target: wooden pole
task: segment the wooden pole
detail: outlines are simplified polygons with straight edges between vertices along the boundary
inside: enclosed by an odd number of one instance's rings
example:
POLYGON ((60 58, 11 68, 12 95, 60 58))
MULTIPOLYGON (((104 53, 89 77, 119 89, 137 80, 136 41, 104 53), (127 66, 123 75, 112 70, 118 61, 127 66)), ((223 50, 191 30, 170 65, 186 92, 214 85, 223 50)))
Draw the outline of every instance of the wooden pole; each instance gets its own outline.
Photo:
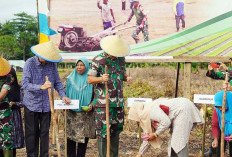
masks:
MULTIPOLYGON (((105 85, 105 90, 106 104, 106 118, 107 132, 107 157, 110 157, 110 135, 109 120, 109 108, 108 93, 108 85, 106 80, 105 85)), ((105 74, 107 74, 107 69, 108 71, 107 65, 105 65, 105 74)))
POLYGON ((178 89, 179 75, 180 67, 180 63, 178 61, 177 70, 177 74, 176 83, 175 96, 176 99, 178 93, 178 89))
POLYGON ((185 62, 184 67, 184 89, 185 87, 184 92, 185 90, 184 95, 184 97, 190 99, 191 97, 191 85, 190 87, 191 81, 191 63, 187 62, 185 62))
POLYGON ((203 126, 203 132, 202 145, 202 157, 204 157, 205 145, 205 137, 206 123, 207 110, 207 106, 208 105, 204 104, 204 118, 205 122, 203 126))
POLYGON ((53 128, 52 133, 52 144, 55 144, 55 127, 56 126, 52 125, 52 130, 53 128))
POLYGON ((67 157, 67 111, 65 108, 65 116, 64 114, 65 118, 65 157, 67 157))
POLYGON ((36 0, 37 8, 37 25, 38 29, 37 27, 38 33, 38 43, 40 40, 40 33, 39 20, 39 13, 38 0, 36 0))
MULTIPOLYGON (((57 116, 55 111, 54 110, 54 105, 52 93, 51 88, 49 88, 48 91, 49 98, 51 110, 52 116, 53 114, 52 119, 52 121, 55 128, 56 134, 56 139, 57 153, 58 157, 61 157, 60 147, 59 140, 59 133, 57 123, 57 116)), ((48 81, 48 77, 46 75, 46 81, 48 81)))
MULTIPOLYGON (((223 98, 222 110, 221 123, 221 144, 220 151, 221 157, 222 157, 226 156, 224 154, 224 145, 225 129, 225 110, 226 102, 227 92, 227 88, 225 88, 223 98)), ((225 79, 226 82, 228 82, 228 72, 226 72, 225 79)))
POLYGON ((141 137, 141 125, 139 123, 139 149, 140 147, 142 142, 141 137))

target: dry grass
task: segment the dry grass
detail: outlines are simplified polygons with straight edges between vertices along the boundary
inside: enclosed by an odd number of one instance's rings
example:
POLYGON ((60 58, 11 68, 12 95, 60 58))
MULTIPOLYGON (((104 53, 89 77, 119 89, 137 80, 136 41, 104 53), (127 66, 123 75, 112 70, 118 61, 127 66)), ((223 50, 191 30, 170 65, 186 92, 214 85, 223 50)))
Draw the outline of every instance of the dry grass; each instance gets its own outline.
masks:
MULTIPOLYGON (((176 71, 174 68, 164 67, 149 67, 147 68, 133 68, 127 69, 127 73, 134 78, 134 80, 140 79, 141 84, 147 83, 147 87, 156 89, 151 92, 151 94, 157 94, 155 95, 144 95, 140 97, 150 97, 155 98, 162 93, 164 97, 174 97, 175 93, 175 87, 176 71)), ((125 114, 126 112, 124 130, 121 134, 120 142, 120 146, 119 157, 134 157, 138 150, 138 129, 137 125, 133 122, 127 119, 128 108, 125 106, 125 114)), ((214 80, 210 79, 205 76, 207 70, 199 70, 192 73, 191 76, 191 94, 214 94, 218 91, 222 90, 222 81, 214 80)), ((202 126, 197 126, 191 133, 189 141, 189 147, 190 157, 196 157, 200 156, 201 151, 202 135, 202 126)), ((164 142, 161 149, 159 150, 150 149, 148 153, 144 156, 149 157, 163 157, 167 155, 167 146, 169 135, 167 130, 161 137, 164 142)), ((87 154, 86 156, 91 157, 95 157, 97 153, 96 140, 90 140, 88 145, 87 154)), ((59 110, 59 118, 60 140, 62 148, 61 150, 64 151, 64 145, 63 122, 63 112, 59 110)), ((211 119, 207 120, 206 137, 206 148, 210 145, 211 132, 211 119)), ((179 80, 179 88, 178 95, 179 97, 183 96, 184 89, 183 84, 183 72, 181 69, 179 80)), ((56 154, 55 149, 54 151, 55 146, 51 144, 50 149, 50 154, 51 156, 56 154)), ((18 150, 18 156, 21 157, 25 156, 25 149, 20 149, 22 150, 18 150)), ((69 72, 60 76, 63 82, 69 73, 69 72)), ((130 88, 126 82, 124 85, 124 91, 128 92, 128 88, 130 88)), ((52 133, 50 133, 50 143, 52 140, 52 133)), ((55 98, 58 98, 58 94, 55 92, 55 98)), ((197 107, 201 109, 201 105, 198 104, 197 107)))

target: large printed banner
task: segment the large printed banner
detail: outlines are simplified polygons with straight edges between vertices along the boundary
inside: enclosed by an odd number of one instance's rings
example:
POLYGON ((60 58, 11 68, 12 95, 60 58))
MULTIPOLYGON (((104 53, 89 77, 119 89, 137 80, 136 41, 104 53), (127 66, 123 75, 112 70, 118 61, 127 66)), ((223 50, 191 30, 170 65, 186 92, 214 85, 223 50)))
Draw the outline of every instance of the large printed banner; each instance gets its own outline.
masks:
POLYGON ((112 9, 115 21, 111 19, 114 23, 112 28, 104 30, 103 21, 107 15, 101 13, 106 13, 109 8, 102 5, 103 0, 98 3, 99 0, 50 0, 50 28, 57 31, 57 35, 50 36, 50 39, 56 44, 59 49, 61 54, 64 59, 74 59, 81 56, 85 56, 91 58, 102 52, 99 42, 104 37, 108 35, 115 34, 119 35, 130 43, 131 51, 130 56, 134 57, 139 56, 148 57, 160 56, 164 58, 175 56, 232 56, 232 13, 231 8, 232 4, 232 0, 145 0, 140 0, 141 9, 139 13, 147 14, 148 34, 149 41, 144 42, 143 32, 138 33, 139 43, 136 44, 131 34, 136 30, 136 18, 134 14, 130 22, 124 24, 128 19, 132 11, 130 0, 125 0, 125 7, 122 0, 108 0, 109 6, 112 9), (184 19, 185 25, 182 24, 184 19))

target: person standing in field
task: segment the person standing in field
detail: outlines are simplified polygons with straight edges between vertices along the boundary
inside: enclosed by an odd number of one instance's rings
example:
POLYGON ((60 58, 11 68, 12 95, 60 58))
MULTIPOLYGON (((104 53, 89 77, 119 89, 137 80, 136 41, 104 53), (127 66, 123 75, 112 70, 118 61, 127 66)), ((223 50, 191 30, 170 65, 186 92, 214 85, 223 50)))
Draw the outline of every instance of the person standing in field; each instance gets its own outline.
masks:
POLYGON ((101 14, 103 23, 103 27, 105 31, 106 29, 114 26, 115 20, 113 10, 110 3, 109 4, 108 0, 103 0, 103 2, 104 3, 100 4, 100 0, 98 0, 97 3, 98 8, 101 9, 101 14))
POLYGON ((185 10, 184 8, 185 0, 175 0, 174 3, 173 11, 174 11, 176 23, 176 29, 178 33, 180 26, 179 27, 180 21, 181 19, 182 25, 182 29, 186 28, 185 27, 185 19, 184 10, 185 10))
POLYGON ((136 43, 139 43, 139 38, 138 34, 142 31, 144 38, 144 42, 149 41, 148 32, 148 25, 147 16, 144 11, 144 9, 140 3, 139 5, 139 0, 133 0, 133 5, 131 13, 127 21, 123 23, 125 24, 131 21, 132 18, 135 14, 136 20, 136 30, 134 30, 132 34, 132 38, 134 39, 136 43))
POLYGON ((77 59, 75 68, 71 74, 67 77, 66 90, 66 92, 67 96, 71 99, 78 99, 79 101, 79 109, 68 110, 67 113, 67 152, 68 152, 67 156, 70 157, 85 157, 87 146, 90 137, 91 139, 95 138, 95 129, 94 112, 92 112, 92 104, 91 104, 93 96, 93 87, 92 85, 87 83, 88 74, 87 76, 87 74, 89 70, 89 63, 87 58, 83 57, 77 59), (87 111, 83 111, 82 106, 89 106, 89 110, 87 111))
POLYGON ((39 153, 41 157, 49 157, 49 132, 51 117, 51 110, 49 100, 48 90, 50 87, 52 92, 54 88, 58 92, 62 100, 68 104, 71 102, 69 98, 66 97, 64 88, 60 79, 56 64, 57 62, 61 62, 62 58, 59 53, 54 44, 54 43, 49 41, 44 43, 33 46, 31 48, 32 51, 36 56, 29 58, 26 62, 23 71, 22 83, 22 87, 25 92, 23 100, 24 107, 25 127, 25 137, 27 157, 38 157, 39 153), (46 75, 49 78, 46 81, 46 75))
POLYGON ((106 107, 106 97, 105 93, 106 89, 105 83, 109 84, 108 85, 109 105, 109 116, 110 138, 110 157, 118 157, 119 139, 119 134, 123 131, 124 119, 124 109, 123 86, 123 81, 127 81, 128 83, 132 83, 132 78, 127 76, 126 72, 125 63, 125 56, 129 54, 130 48, 127 42, 120 37, 115 35, 105 37, 101 40, 100 45, 104 52, 98 55, 93 59, 92 63, 91 68, 88 73, 88 83, 94 85, 94 94, 93 107, 95 112, 96 132, 98 149, 99 153, 99 157, 106 157, 107 145, 106 107), (105 70, 105 65, 107 65, 107 73, 105 70))
POLYGON ((122 0, 122 10, 125 10, 126 8, 126 0, 122 0))

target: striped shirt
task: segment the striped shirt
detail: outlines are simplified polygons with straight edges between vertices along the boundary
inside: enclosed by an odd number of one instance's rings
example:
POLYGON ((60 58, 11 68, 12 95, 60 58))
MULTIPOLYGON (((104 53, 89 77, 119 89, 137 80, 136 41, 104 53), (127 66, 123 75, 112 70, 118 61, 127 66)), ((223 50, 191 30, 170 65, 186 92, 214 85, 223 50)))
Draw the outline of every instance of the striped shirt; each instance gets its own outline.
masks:
POLYGON ((48 90, 41 90, 40 88, 45 82, 45 76, 48 76, 48 78, 52 85, 52 92, 54 87, 57 90, 59 94, 62 98, 66 96, 65 93, 64 89, 57 70, 56 64, 54 63, 49 62, 45 64, 44 65, 40 63, 38 58, 39 57, 35 56, 30 58, 26 61, 23 71, 22 86, 25 92, 23 100, 23 104, 30 110, 34 112, 49 112, 50 110, 49 98, 48 94, 48 90))

